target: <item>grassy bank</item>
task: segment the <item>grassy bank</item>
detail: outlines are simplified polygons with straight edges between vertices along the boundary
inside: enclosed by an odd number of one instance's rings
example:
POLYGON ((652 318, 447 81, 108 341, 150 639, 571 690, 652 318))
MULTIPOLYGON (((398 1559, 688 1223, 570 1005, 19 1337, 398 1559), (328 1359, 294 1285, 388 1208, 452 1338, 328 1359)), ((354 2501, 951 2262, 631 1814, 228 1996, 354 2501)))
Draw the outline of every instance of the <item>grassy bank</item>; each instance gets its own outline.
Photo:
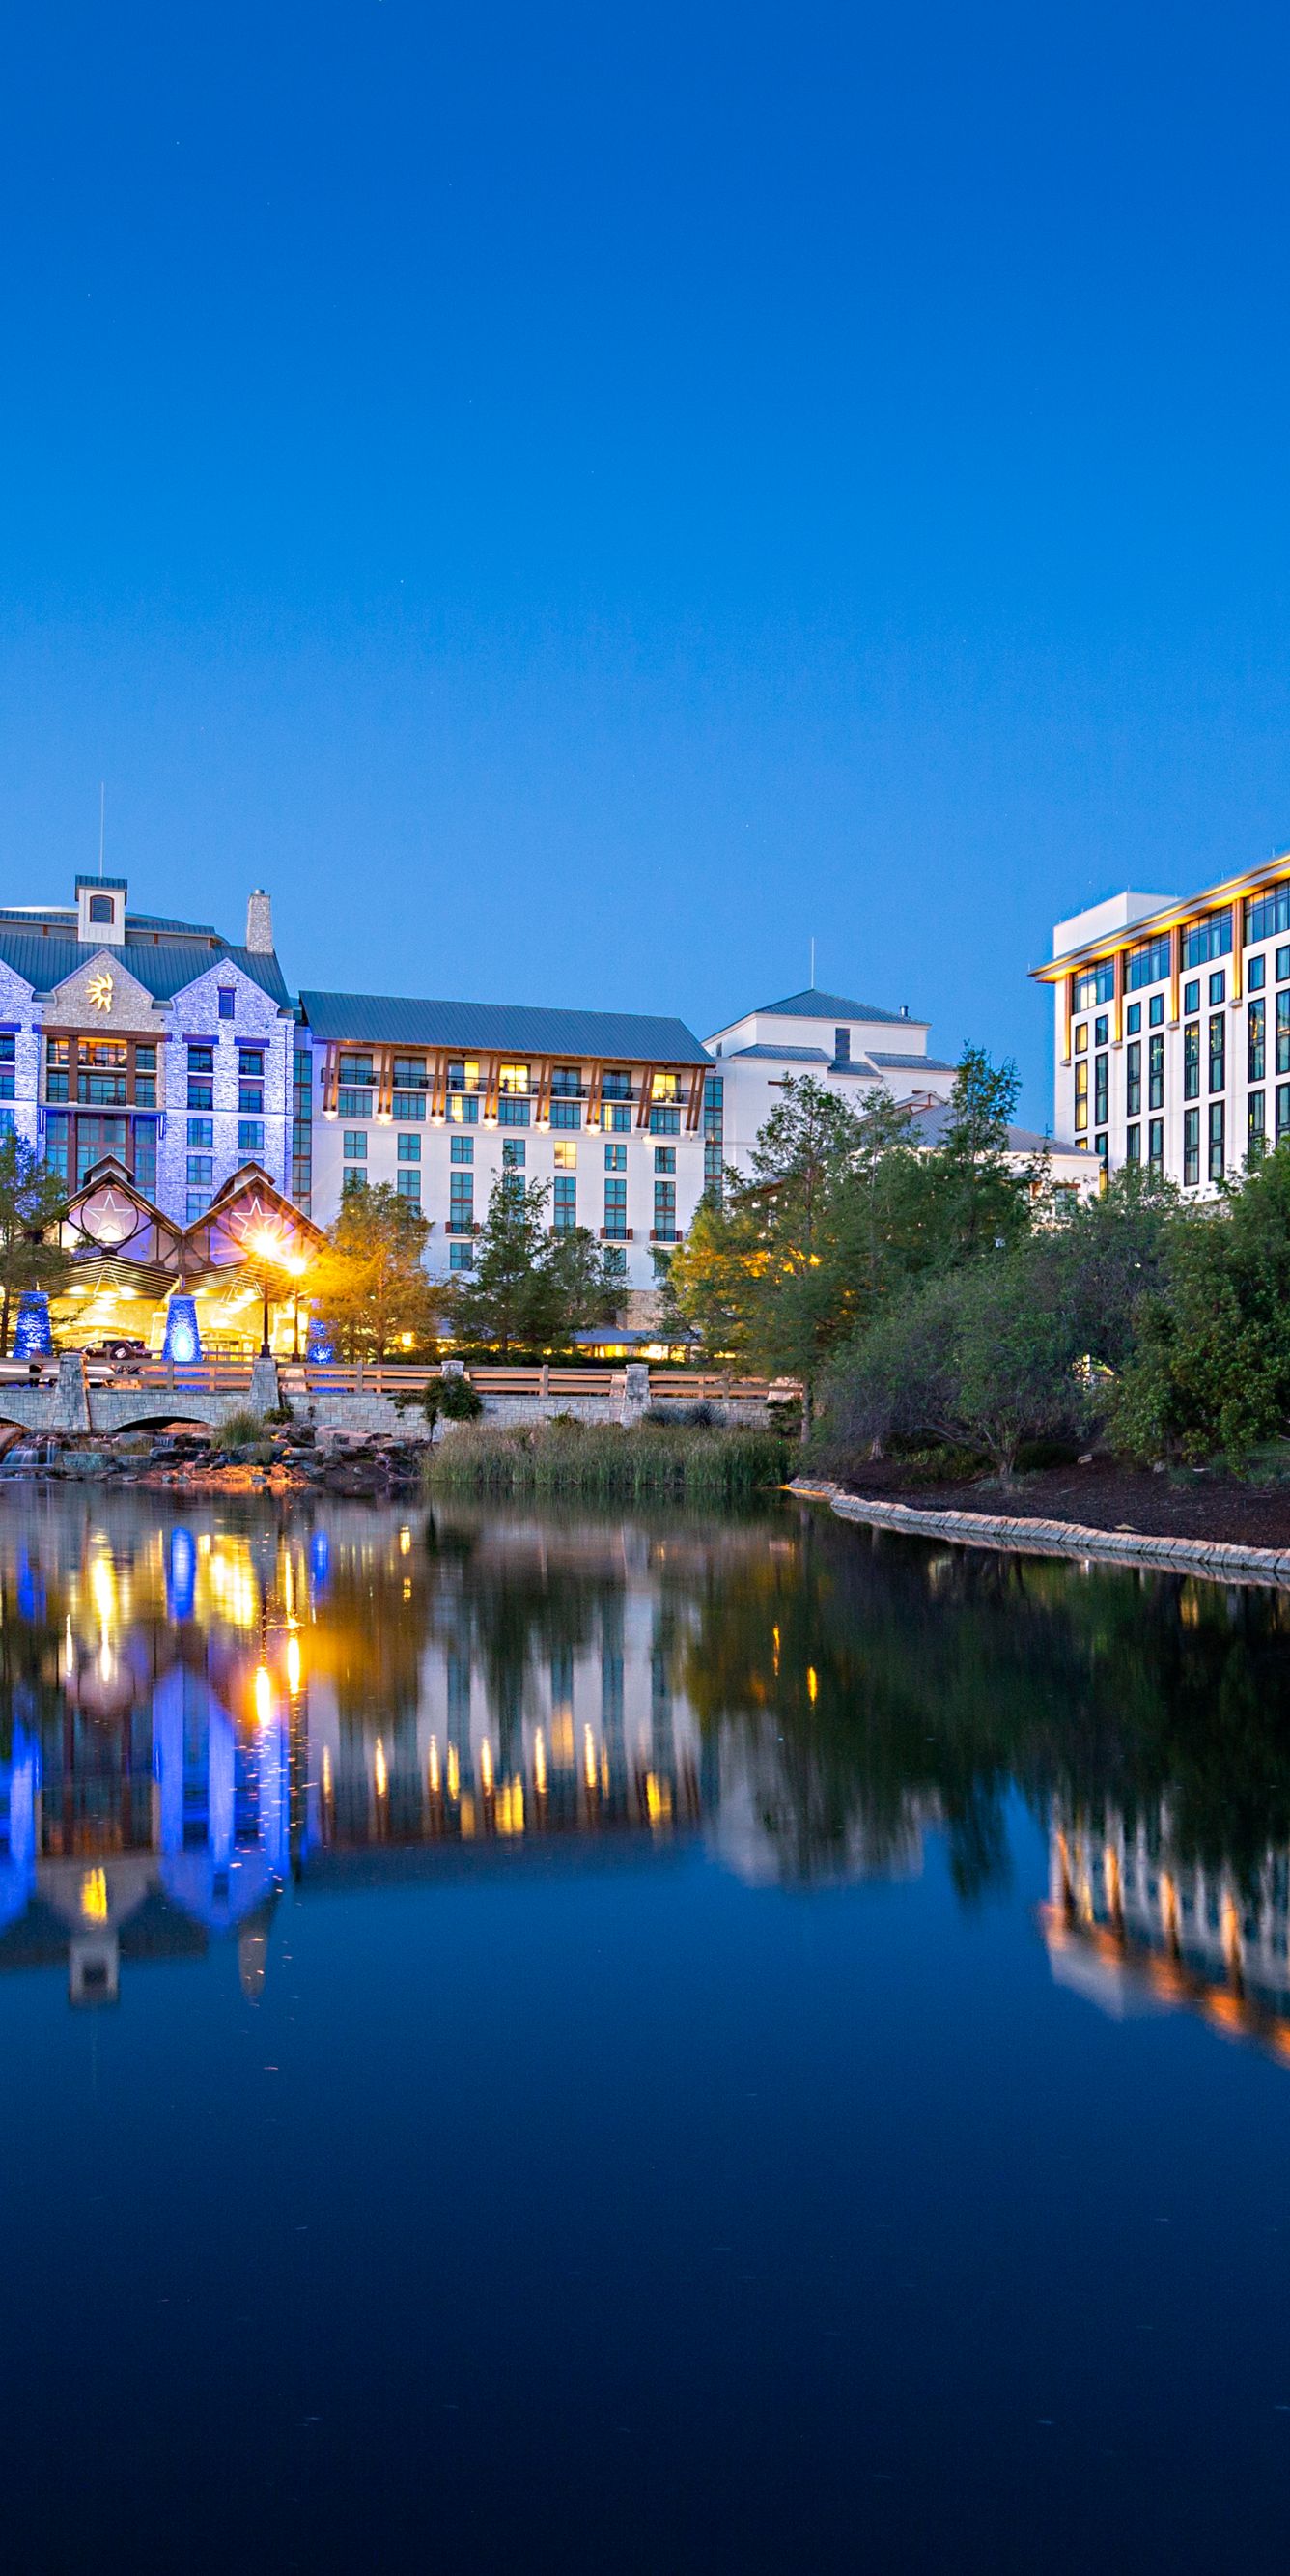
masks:
POLYGON ((437 1495, 596 1499, 638 1502, 661 1499, 720 1502, 779 1487, 788 1471, 786 1446, 773 1434, 743 1431, 662 1430, 648 1425, 626 1431, 615 1426, 554 1423, 508 1429, 469 1426, 454 1431, 435 1449, 427 1471, 428 1491, 437 1495))

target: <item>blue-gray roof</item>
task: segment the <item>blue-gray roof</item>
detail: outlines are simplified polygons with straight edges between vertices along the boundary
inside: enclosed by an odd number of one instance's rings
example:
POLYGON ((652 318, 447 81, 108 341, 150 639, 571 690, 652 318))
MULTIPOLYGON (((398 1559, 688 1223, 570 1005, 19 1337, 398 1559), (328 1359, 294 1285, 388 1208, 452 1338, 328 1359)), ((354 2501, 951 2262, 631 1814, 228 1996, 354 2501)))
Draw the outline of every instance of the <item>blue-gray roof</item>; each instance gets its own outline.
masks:
MULTIPOLYGON (((124 944, 102 943, 108 954, 120 962, 157 1001, 168 1001, 217 962, 234 963, 278 1004, 287 1005, 289 996, 276 955, 229 945, 212 932, 184 938, 166 938, 161 931, 143 938, 129 935, 141 925, 128 917, 124 944)), ((93 943, 83 943, 60 925, 47 936, 23 917, 0 911, 0 959, 40 994, 47 994, 99 950, 93 943)))
POLYGON ((763 1060, 779 1062, 797 1062, 827 1066, 831 1060, 828 1049, 770 1045, 762 1043, 727 1052, 724 1061, 763 1060))
POLYGON ((926 1054, 894 1053, 872 1049, 868 1051, 871 1060, 875 1065, 894 1070, 926 1070, 941 1073, 955 1072, 957 1068, 943 1060, 932 1058, 926 1054))
POLYGON ((514 1051, 517 1056, 547 1056, 663 1064, 709 1064, 713 1059, 682 1021, 673 1017, 329 992, 301 991, 300 1009, 316 1039, 326 1043, 446 1048, 483 1053, 514 1051))
POLYGON ((887 1022, 918 1026, 928 1025, 918 1021, 909 1022, 905 1014, 821 991, 813 987, 773 1003, 760 1006, 756 1016, 815 1017, 834 1020, 858 1020, 876 1023, 887 1022))
MULTIPOLYGON (((1007 1151, 1016 1154, 1038 1154, 1047 1149, 1066 1154, 1082 1149, 1061 1139, 1010 1125, 1007 1130, 1007 1151)), ((937 1146, 942 1143, 953 1114, 950 1102, 939 1101, 913 1112, 913 1123, 917 1132, 926 1143, 937 1146)))

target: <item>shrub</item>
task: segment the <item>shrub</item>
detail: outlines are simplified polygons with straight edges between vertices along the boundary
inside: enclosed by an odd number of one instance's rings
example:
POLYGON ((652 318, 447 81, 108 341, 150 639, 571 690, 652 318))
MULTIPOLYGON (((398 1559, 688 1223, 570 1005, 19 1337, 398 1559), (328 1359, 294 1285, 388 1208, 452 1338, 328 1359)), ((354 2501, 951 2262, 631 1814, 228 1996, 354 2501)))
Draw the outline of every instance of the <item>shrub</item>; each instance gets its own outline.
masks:
POLYGON ((788 1464, 786 1447, 771 1434, 752 1432, 670 1432, 648 1427, 546 1423, 535 1427, 467 1429, 437 1449, 427 1470, 429 1488, 434 1493, 546 1498, 574 1497, 615 1501, 675 1500, 691 1502, 723 1502, 781 1486, 788 1464))
POLYGON ((250 1446, 261 1441, 264 1434, 264 1418, 249 1409, 233 1412, 213 1434, 215 1444, 222 1448, 250 1446))
POLYGON ((467 1376, 453 1372, 443 1376, 439 1383, 437 1412, 443 1419, 456 1422, 468 1422, 478 1420, 483 1412, 482 1398, 467 1376))

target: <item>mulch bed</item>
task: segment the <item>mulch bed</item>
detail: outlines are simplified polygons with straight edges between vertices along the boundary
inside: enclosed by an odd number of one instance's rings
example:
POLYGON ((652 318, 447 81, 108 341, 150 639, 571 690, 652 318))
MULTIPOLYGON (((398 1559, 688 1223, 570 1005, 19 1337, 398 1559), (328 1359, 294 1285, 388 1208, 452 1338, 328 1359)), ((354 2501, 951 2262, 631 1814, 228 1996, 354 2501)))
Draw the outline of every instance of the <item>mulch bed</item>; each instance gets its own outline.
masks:
POLYGON ((911 1480, 899 1461, 879 1461, 842 1480, 850 1492, 930 1510, 955 1510, 1073 1522, 1089 1527, 1290 1549, 1290 1484, 1261 1487, 1207 1471, 1191 1475, 1158 1474, 1121 1469, 1097 1459, 1087 1467, 1058 1467, 1020 1475, 1008 1484, 994 1477, 931 1484, 911 1480))

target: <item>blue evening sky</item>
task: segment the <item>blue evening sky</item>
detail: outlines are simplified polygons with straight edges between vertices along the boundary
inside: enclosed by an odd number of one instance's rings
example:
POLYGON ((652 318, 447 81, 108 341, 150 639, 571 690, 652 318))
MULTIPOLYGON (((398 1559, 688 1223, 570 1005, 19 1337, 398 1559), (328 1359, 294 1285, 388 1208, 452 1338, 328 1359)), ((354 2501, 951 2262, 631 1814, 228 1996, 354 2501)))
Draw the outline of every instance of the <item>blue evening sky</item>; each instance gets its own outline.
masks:
POLYGON ((805 981, 813 933, 820 984, 929 1016, 940 1053, 973 1036, 1022 1063, 1029 1114, 1048 1114, 1047 1008, 1025 979, 1057 915, 1118 886, 1196 884, 1288 842, 1286 16, 1246 5, 861 5, 435 6, 432 0, 14 2, 1 80, 0 889, 7 900, 61 899, 96 852, 99 778, 107 780, 109 861, 141 904, 240 926, 250 883, 271 888, 285 968, 295 982, 680 1011, 702 1032, 805 981))

